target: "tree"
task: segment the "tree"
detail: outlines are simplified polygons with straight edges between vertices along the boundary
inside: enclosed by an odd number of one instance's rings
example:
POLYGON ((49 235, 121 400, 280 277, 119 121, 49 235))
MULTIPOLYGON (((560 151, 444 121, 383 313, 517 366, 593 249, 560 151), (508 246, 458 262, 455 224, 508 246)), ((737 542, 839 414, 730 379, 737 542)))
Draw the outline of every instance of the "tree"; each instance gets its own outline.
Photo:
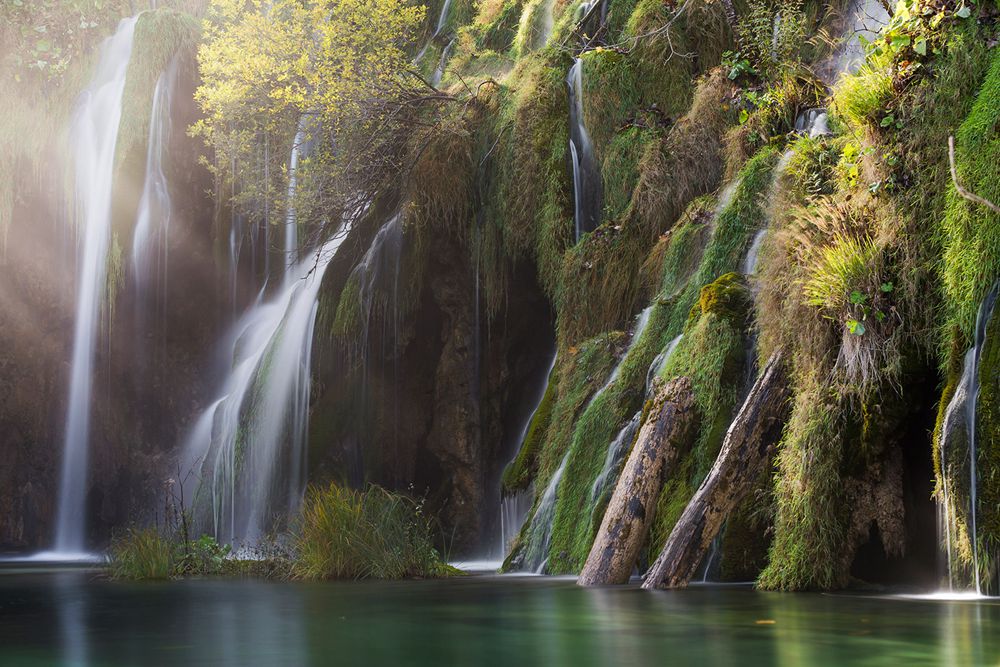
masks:
POLYGON ((391 166, 392 146, 398 139, 398 124, 404 120, 406 102, 419 96, 421 81, 414 76, 406 50, 424 16, 425 8, 404 0, 213 0, 206 15, 204 43, 198 53, 202 83, 195 95, 205 117, 193 127, 215 151, 215 170, 221 181, 240 184, 236 205, 266 199, 284 191, 279 180, 288 152, 274 149, 286 145, 303 115, 309 116, 310 140, 322 139, 304 171, 313 174, 297 174, 301 192, 296 195, 296 207, 303 219, 298 199, 310 194, 323 200, 333 192, 342 198, 361 181, 391 166), (355 184, 347 187, 330 187, 334 182, 355 184))

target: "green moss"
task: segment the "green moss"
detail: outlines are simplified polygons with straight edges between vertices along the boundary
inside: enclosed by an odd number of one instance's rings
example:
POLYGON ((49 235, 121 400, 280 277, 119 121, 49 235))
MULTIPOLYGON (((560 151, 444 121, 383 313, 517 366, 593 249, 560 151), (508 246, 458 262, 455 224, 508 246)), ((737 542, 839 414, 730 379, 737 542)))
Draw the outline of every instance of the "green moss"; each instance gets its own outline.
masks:
POLYGON ((535 475, 538 463, 538 456, 544 441, 551 420, 556 391, 555 372, 550 375, 543 397, 531 419, 527 432, 516 457, 503 472, 502 481, 502 488, 504 492, 509 494, 526 489, 535 475))
POLYGON ((716 215, 712 235, 703 255, 698 269, 679 296, 670 322, 670 331, 675 335, 683 330, 700 295, 702 286, 709 284, 718 277, 737 268, 754 231, 766 226, 766 213, 762 199, 772 181, 772 173, 777 160, 777 151, 771 148, 765 148, 752 158, 739 173, 731 199, 716 215))
MULTIPOLYGON (((523 58, 496 94, 494 139, 488 142, 483 154, 488 153, 490 193, 484 213, 485 235, 494 234, 501 255, 514 260, 527 256, 535 260, 540 283, 551 299, 556 294, 563 253, 572 241, 572 184, 567 175, 566 156, 568 143, 566 73, 569 66, 568 58, 551 58, 542 53, 523 58)), ((496 290, 488 296, 495 305, 503 302, 504 295, 496 290)), ((486 265, 486 276, 495 267, 486 265)))
POLYGON ((685 376, 691 379, 698 417, 698 435, 691 449, 674 470, 668 471, 669 481, 661 493, 653 526, 651 547, 655 549, 666 539, 694 491, 701 483, 714 462, 735 409, 746 384, 744 379, 746 358, 744 340, 749 303, 749 292, 741 275, 731 273, 721 277, 702 290, 703 301, 696 304, 682 338, 661 373, 663 379, 685 376))
POLYGON ((750 303, 750 297, 744 277, 740 273, 731 272, 721 276, 711 283, 701 288, 698 303, 693 307, 689 317, 689 326, 695 324, 700 317, 709 314, 715 314, 730 320, 737 326, 744 325, 750 303))
POLYGON ((539 456, 538 473, 534 481, 536 494, 541 494, 571 444, 575 426, 588 400, 604 383, 620 355, 625 339, 624 333, 616 332, 611 334, 594 337, 575 348, 570 348, 560 356, 556 367, 558 375, 558 385, 544 444, 539 456))
POLYGON ((674 57, 655 68, 646 64, 635 54, 625 54, 609 50, 597 49, 582 55, 583 107, 585 124, 593 142, 595 155, 599 161, 604 161, 608 153, 608 146, 618 132, 635 122, 660 124, 683 113, 690 105, 693 88, 691 81, 691 68, 688 60, 674 57))
POLYGON ((777 507, 774 540, 770 550, 768 565, 759 578, 758 585, 764 589, 787 590, 831 589, 845 586, 847 574, 842 558, 846 538, 848 510, 843 506, 844 489, 840 471, 843 456, 842 437, 837 425, 841 410, 817 376, 812 374, 797 383, 792 415, 785 429, 778 456, 778 473, 775 489, 777 507))
POLYGON ((664 334, 664 326, 669 310, 666 303, 655 302, 649 312, 647 324, 637 340, 632 341, 619 367, 616 379, 590 402, 574 426, 566 470, 559 488, 549 558, 549 572, 576 572, 582 567, 602 518, 604 508, 591 497, 593 485, 603 468, 608 448, 622 428, 636 412, 643 409, 646 375, 652 361, 668 342, 664 334))
POLYGON ((665 296, 673 296, 684 287, 698 269, 706 246, 712 231, 711 223, 714 216, 715 197, 705 196, 694 200, 665 239, 665 250, 659 265, 659 283, 660 293, 665 296))
POLYGON ((618 220, 609 220, 587 235, 563 257, 556 300, 558 337, 562 346, 601 332, 617 328, 636 310, 642 295, 642 266, 661 234, 668 230, 691 200, 714 188, 721 173, 718 159, 722 136, 732 116, 723 103, 732 85, 717 72, 700 81, 691 109, 663 139, 647 143, 639 163, 639 180, 626 213, 618 220))
POLYGON ((497 1, 479 3, 479 11, 473 26, 476 32, 476 43, 480 48, 498 52, 505 52, 512 48, 516 38, 521 15, 525 3, 520 0, 511 0, 497 1))
POLYGON ((891 98, 893 90, 892 81, 892 72, 887 58, 873 57, 859 68, 854 75, 842 77, 834 91, 832 109, 838 119, 855 131, 861 132, 878 125, 891 98))
POLYGON ((613 136, 608 146, 601 167, 605 210, 604 219, 616 219, 626 212, 639 176, 638 165, 646 144, 656 139, 658 135, 658 130, 640 127, 627 127, 613 136))
POLYGON ((654 562, 659 555, 674 526, 687 506, 697 487, 692 485, 694 461, 693 457, 688 456, 683 458, 673 470, 669 472, 669 476, 657 500, 654 522, 650 529, 647 558, 649 562, 654 562))
POLYGON ((135 28, 132 57, 129 63, 123 92, 122 115, 116 147, 116 165, 121 166, 123 160, 134 150, 143 150, 149 134, 150 106, 157 82, 173 58, 179 56, 186 59, 189 66, 193 66, 194 52, 201 34, 200 24, 195 17, 167 8, 142 12, 138 17, 135 28))
MULTIPOLYGON (((942 223, 944 248, 941 260, 944 294, 949 313, 949 324, 954 324, 966 337, 971 334, 979 304, 987 291, 1000 274, 1000 215, 981 205, 962 198, 951 185, 947 195, 945 213, 942 223)), ((1000 201, 1000 54, 994 56, 988 74, 977 95, 972 110, 956 132, 956 166, 959 182, 968 190, 995 203, 1000 201)))
POLYGON ((771 541, 770 527, 773 520, 774 504, 772 474, 770 470, 766 470, 752 491, 747 497, 727 518, 724 530, 721 536, 719 577, 722 581, 733 582, 755 581, 766 565, 771 541))
POLYGON ((352 338, 359 334, 363 325, 361 320, 363 315, 358 279, 356 274, 352 273, 341 291, 333 324, 333 334, 345 338, 352 338))

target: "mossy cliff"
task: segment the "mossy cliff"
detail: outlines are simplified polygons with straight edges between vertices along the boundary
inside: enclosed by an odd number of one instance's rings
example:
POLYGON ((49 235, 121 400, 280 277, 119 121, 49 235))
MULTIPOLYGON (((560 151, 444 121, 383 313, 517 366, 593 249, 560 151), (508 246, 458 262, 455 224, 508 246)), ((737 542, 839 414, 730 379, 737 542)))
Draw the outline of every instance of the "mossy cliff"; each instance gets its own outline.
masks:
MULTIPOLYGON (((947 138, 955 133, 957 179, 967 189, 996 202, 996 62, 994 9, 902 3, 867 53, 848 43, 828 44, 816 36, 850 33, 861 5, 737 3, 734 25, 721 2, 693 0, 678 5, 610 0, 604 23, 582 22, 577 3, 553 3, 552 35, 543 36, 545 3, 489 2, 467 10, 438 47, 438 60, 453 37, 439 88, 467 102, 461 111, 447 106, 434 112, 437 130, 398 199, 406 217, 402 265, 407 284, 394 315, 396 344, 380 347, 399 375, 368 382, 376 404, 387 405, 387 391, 407 391, 395 427, 405 434, 409 476, 428 489, 459 465, 476 491, 435 495, 442 507, 504 493, 533 489, 536 506, 564 461, 548 531, 540 533, 527 522, 507 561, 514 568, 545 539, 547 572, 577 572, 585 558, 607 502, 593 493, 611 458, 608 449, 637 413, 643 420, 647 378, 655 359, 656 383, 682 374, 692 378, 699 415, 697 434, 666 479, 646 553, 653 558, 711 465, 760 361, 781 347, 792 369, 793 408, 772 467, 726 524, 715 577, 759 580, 769 589, 839 588, 856 579, 889 580, 894 569, 933 580, 934 535, 926 535, 937 439, 930 433, 941 390, 956 383, 980 301, 1000 273, 1000 258, 994 256, 996 213, 960 195, 949 177, 947 138), (574 239, 574 195, 569 146, 567 73, 576 56, 582 60, 582 115, 601 174, 604 201, 599 228, 574 239), (527 377, 529 329, 552 326, 559 355, 523 443, 509 442, 519 426, 504 418, 527 377), (434 419, 452 409, 461 413, 446 429, 472 418, 473 429, 444 446, 431 445, 434 419), (470 287, 449 306, 432 286, 442 274, 470 287), (451 323, 432 345, 422 339, 441 316, 451 323), (806 127, 810 109, 826 110, 825 123, 806 127), (417 375, 436 377, 432 400, 417 375)), ((981 376, 979 469, 992 470, 993 356, 987 344, 981 376)), ((346 340, 358 331, 355 289, 345 275, 329 291, 336 339, 346 340)), ((978 529, 986 551, 997 529, 985 508, 978 529)), ((478 515, 465 545, 490 526, 489 516, 478 515)), ((385 423, 375 418, 366 442, 384 440, 385 423)), ((980 499, 994 492, 981 475, 980 499)))

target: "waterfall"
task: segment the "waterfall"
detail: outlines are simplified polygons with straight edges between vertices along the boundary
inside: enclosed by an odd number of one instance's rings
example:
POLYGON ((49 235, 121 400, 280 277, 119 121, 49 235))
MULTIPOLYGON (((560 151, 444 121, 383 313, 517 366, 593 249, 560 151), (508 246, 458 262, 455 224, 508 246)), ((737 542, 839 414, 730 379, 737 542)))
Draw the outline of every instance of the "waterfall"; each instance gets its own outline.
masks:
MULTIPOLYGON (((502 559, 506 556, 512 542, 520 530, 531 508, 531 489, 504 496, 501 488, 498 492, 500 499, 500 528, 497 543, 491 551, 502 559)), ((517 440, 518 451, 523 447, 532 423, 543 401, 557 361, 557 355, 554 350, 547 369, 532 398, 532 407, 519 431, 519 436, 517 440)), ((512 459, 508 464, 514 463, 512 459)))
POLYGON ((603 201, 603 189, 600 172, 593 151, 592 143, 584 123, 582 70, 583 64, 581 58, 576 58, 569 71, 567 82, 569 93, 569 122, 570 134, 569 145, 573 174, 574 200, 575 239, 579 241, 583 234, 595 230, 600 223, 603 201))
MULTIPOLYGON (((827 111, 821 108, 812 108, 804 111, 796 118, 795 125, 796 132, 815 138, 829 134, 827 111)), ((756 273, 760 250, 764 239, 767 233, 767 226, 755 232, 741 265, 740 271, 746 276, 752 276, 756 273)), ((793 155, 793 149, 788 149, 783 154, 775 168, 772 183, 772 193, 777 189, 780 177, 784 172, 793 155)))
POLYGON ((628 347, 622 355, 617 361, 605 383, 600 388, 589 400, 584 412, 609 388, 616 382, 621 372, 621 368, 631 349, 640 339, 649 321, 653 306, 651 305, 641 311, 636 318, 636 322, 633 333, 630 339, 628 347))
POLYGON ((304 490, 306 445, 311 381, 311 353, 319 290, 326 269, 347 234, 350 224, 366 210, 363 202, 343 217, 342 227, 317 250, 300 254, 295 204, 299 158, 308 152, 307 115, 301 116, 289 157, 289 183, 283 249, 287 259, 283 262, 281 287, 266 299, 263 291, 219 346, 231 365, 212 404, 196 419, 181 453, 181 475, 193 473, 198 478, 195 494, 188 498, 199 522, 206 523, 210 507, 210 527, 217 538, 245 545, 261 538, 279 519, 296 511, 304 490))
POLYGON ((444 0, 435 31, 432 37, 436 37, 440 34, 447 24, 448 14, 452 0, 444 0))
POLYGON ((284 261, 284 281, 286 285, 292 277, 292 269, 297 262, 298 244, 298 229, 295 204, 295 198, 297 187, 297 170, 306 139, 306 115, 302 115, 299 120, 296 133, 294 137, 289 160, 286 215, 284 226, 284 243, 283 247, 284 261))
POLYGON ((81 96, 73 116, 70 135, 75 165, 75 177, 77 228, 82 237, 78 255, 78 289, 64 449, 55 537, 55 552, 64 555, 83 552, 85 548, 86 485, 88 474, 88 455, 93 366, 102 300, 104 294, 111 229, 111 203, 115 153, 126 73, 131 54, 136 17, 120 21, 115 34, 102 44, 97 68, 91 84, 81 96))
POLYGON ((437 87, 440 83, 444 73, 446 64, 453 48, 456 40, 452 38, 442 52, 439 62, 433 74, 431 81, 432 86, 437 87))
MULTIPOLYGON (((592 508, 612 489, 617 477, 618 468, 623 461, 641 425, 642 410, 639 410, 623 427, 609 445, 601 472, 595 479, 591 487, 589 503, 592 508)), ((600 516, 593 519, 599 520, 600 516)))
POLYGON ((244 545, 262 537, 272 524, 273 515, 286 516, 297 508, 304 488, 304 465, 309 406, 311 348, 317 308, 317 296, 326 269, 347 233, 343 229, 314 253, 310 253, 289 270, 284 286, 268 301, 258 301, 237 323, 227 343, 233 366, 215 400, 196 422, 184 448, 182 474, 190 470, 203 475, 195 502, 201 501, 203 493, 209 494, 212 512, 212 529, 217 538, 244 545))
POLYGON ((528 545, 526 550, 522 569, 534 572, 539 574, 543 573, 548 560, 548 552, 550 547, 556 507, 557 492, 571 453, 567 451, 549 482, 539 502, 528 529, 528 545))
POLYGON ((742 263, 741 271, 745 276, 750 276, 756 273, 757 263, 760 249, 767 231, 766 229, 760 229, 755 232, 747 253, 742 263))
POLYGON ((505 558, 510 547, 520 531, 531 508, 532 496, 532 489, 530 488, 502 497, 500 504, 500 528, 498 538, 499 542, 494 551, 500 561, 505 558))
POLYGON ((683 338, 683 334, 679 334, 667 344, 663 350, 653 360, 647 373, 645 385, 645 399, 651 399, 654 379, 660 375, 672 355, 683 338))
POLYGON ((164 170, 164 157, 171 130, 171 111, 173 95, 177 79, 178 63, 175 57, 157 80, 153 97, 146 161, 146 174, 133 236, 132 251, 132 275, 141 304, 151 281, 158 293, 165 294, 167 285, 168 238, 172 212, 172 206, 168 183, 164 170))
POLYGON ((990 290, 978 310, 973 346, 965 355, 962 374, 954 395, 946 408, 939 446, 941 470, 943 481, 940 508, 943 513, 939 520, 944 529, 943 544, 946 552, 950 590, 954 589, 954 533, 955 527, 952 515, 953 494, 949 480, 951 476, 947 459, 948 446, 955 428, 960 423, 965 427, 965 438, 968 448, 969 478, 969 540, 971 544, 973 579, 976 593, 982 595, 981 575, 979 565, 977 521, 978 508, 977 495, 978 477, 977 472, 978 438, 976 416, 980 385, 979 372, 982 352, 986 341, 986 332, 996 304, 1000 283, 996 283, 990 290))
MULTIPOLYGON (((547 555, 551 538, 557 495, 557 488, 572 451, 571 448, 566 454, 539 502, 531 521, 527 535, 528 540, 523 567, 537 573, 542 573, 547 563, 547 555)), ((585 414, 598 398, 615 383, 620 374, 622 365, 633 347, 641 338, 649 321, 653 306, 651 304, 638 315, 628 347, 618 360, 605 383, 592 396, 581 414, 585 414)), ((610 473, 605 477, 610 477, 610 473)))

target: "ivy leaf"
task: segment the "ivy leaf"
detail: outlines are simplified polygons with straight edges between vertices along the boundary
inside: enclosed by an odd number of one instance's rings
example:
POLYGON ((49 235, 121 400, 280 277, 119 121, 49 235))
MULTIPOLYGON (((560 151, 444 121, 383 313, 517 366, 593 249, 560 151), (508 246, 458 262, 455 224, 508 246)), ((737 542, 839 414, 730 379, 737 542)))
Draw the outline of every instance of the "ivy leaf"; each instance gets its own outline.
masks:
POLYGON ((963 19, 967 18, 971 15, 971 11, 969 7, 963 6, 956 12, 956 16, 963 19))
POLYGON ((880 289, 883 293, 887 293, 892 292, 894 288, 894 284, 891 282, 885 282, 880 285, 880 289))
POLYGON ((924 38, 919 38, 914 45, 914 51, 920 55, 924 57, 927 53, 927 40, 924 38))
POLYGON ((860 305, 864 304, 868 297, 859 291, 853 291, 850 295, 850 302, 855 305, 860 305))
POLYGON ((849 332, 854 335, 861 336, 865 333, 865 328, 863 323, 857 320, 850 319, 846 321, 846 326, 849 332))

